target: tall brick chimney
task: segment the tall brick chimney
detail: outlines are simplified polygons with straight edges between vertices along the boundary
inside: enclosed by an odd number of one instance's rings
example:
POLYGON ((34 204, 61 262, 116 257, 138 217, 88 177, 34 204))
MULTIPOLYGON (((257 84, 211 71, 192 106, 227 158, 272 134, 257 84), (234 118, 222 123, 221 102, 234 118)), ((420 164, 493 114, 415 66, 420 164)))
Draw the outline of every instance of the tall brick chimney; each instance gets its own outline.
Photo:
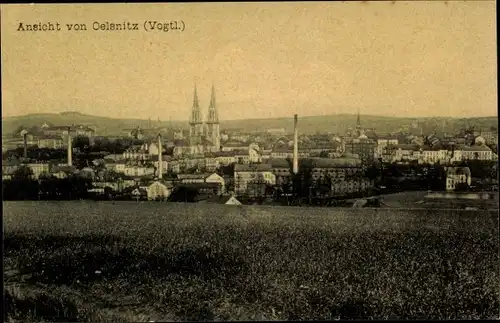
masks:
POLYGON ((161 134, 159 134, 158 137, 158 151, 159 149, 158 158, 158 176, 161 181, 162 178, 162 173, 163 169, 162 160, 162 145, 161 134))
POLYGON ((24 130, 22 131, 23 139, 24 154, 24 158, 27 159, 28 155, 27 154, 27 131, 24 130))
POLYGON ((296 174, 298 173, 298 116, 296 113, 294 116, 294 131, 293 150, 293 173, 296 174))
POLYGON ((68 127, 68 137, 67 154, 67 162, 68 166, 72 166, 72 142, 71 133, 71 129, 72 128, 68 127))

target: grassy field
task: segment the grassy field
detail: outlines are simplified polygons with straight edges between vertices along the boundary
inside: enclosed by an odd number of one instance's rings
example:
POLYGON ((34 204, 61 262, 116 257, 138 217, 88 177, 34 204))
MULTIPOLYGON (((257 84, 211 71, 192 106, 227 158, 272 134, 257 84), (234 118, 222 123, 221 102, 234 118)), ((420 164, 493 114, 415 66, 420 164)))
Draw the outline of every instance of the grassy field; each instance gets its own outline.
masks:
POLYGON ((458 198, 454 199, 436 198, 425 198, 429 193, 426 191, 408 191, 396 193, 381 195, 382 200, 388 205, 393 208, 415 208, 438 209, 464 209, 467 207, 475 207, 484 210, 498 210, 498 194, 493 199, 485 200, 460 199, 458 198))
POLYGON ((5 287, 6 310, 9 321, 123 321, 240 320, 429 319, 487 319, 499 317, 499 237, 497 212, 434 210, 344 209, 206 205, 122 202, 7 202, 3 202, 5 287))

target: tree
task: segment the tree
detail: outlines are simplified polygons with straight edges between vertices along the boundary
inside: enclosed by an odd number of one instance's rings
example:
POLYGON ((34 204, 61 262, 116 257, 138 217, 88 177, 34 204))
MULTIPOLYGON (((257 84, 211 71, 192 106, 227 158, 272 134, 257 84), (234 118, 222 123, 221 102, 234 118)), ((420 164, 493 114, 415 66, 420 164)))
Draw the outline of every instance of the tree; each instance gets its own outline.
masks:
POLYGON ((324 158, 328 158, 329 156, 329 152, 327 151, 321 151, 319 155, 319 157, 324 158))
POLYGON ((34 200, 38 199, 39 187, 38 181, 32 179, 33 171, 27 165, 21 165, 13 174, 11 180, 3 181, 3 198, 7 200, 34 200))
POLYGON ((107 198, 111 199, 113 197, 113 193, 114 193, 112 188, 108 186, 107 185, 104 189, 104 194, 107 198))
POLYGON ((81 151, 87 151, 87 153, 90 149, 90 140, 88 137, 79 135, 72 139, 72 147, 77 148, 81 151))
POLYGON ((217 169, 216 171, 218 175, 223 176, 225 175, 230 176, 234 176, 234 173, 235 163, 232 163, 228 165, 220 165, 217 169))
POLYGON ((12 178, 15 179, 23 180, 27 180, 31 179, 33 175, 34 175, 32 170, 29 166, 23 165, 22 165, 16 169, 12 175, 12 178))
POLYGON ((379 178, 382 174, 380 167, 375 163, 371 163, 364 171, 364 176, 370 180, 375 180, 379 178))
POLYGON ((470 190, 470 186, 466 183, 462 182, 461 183, 457 183, 455 187, 455 191, 461 192, 462 191, 468 191, 470 190))
POLYGON ((111 182, 115 181, 122 176, 120 174, 113 170, 109 170, 104 172, 104 181, 108 181, 111 182))
POLYGON ((198 191, 194 188, 187 186, 179 186, 175 188, 174 189, 171 195, 169 196, 168 201, 173 202, 194 202, 195 199, 198 194, 198 191))

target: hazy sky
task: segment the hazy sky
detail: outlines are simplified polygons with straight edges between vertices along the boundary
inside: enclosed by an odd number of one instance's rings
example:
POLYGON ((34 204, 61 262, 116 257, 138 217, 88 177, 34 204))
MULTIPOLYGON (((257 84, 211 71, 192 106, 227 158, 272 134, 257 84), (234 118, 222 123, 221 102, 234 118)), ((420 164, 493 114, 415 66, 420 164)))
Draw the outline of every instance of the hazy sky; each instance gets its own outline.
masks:
POLYGON ((34 113, 74 111, 100 116, 163 119, 187 119, 192 105, 193 89, 196 81, 203 114, 207 114, 211 85, 215 84, 220 119, 232 119, 310 115, 355 113, 359 107, 361 114, 408 116, 497 116, 496 15, 494 1, 392 2, 239 3, 1 5, 2 90, 2 116, 34 113), (139 31, 93 31, 93 21, 121 23, 128 21, 139 24, 139 31), (185 31, 144 31, 144 20, 167 22, 177 20, 184 22, 185 31), (20 21, 26 24, 60 22, 62 30, 41 32, 17 31, 20 21), (86 23, 88 30, 79 32, 67 30, 67 23, 86 23))

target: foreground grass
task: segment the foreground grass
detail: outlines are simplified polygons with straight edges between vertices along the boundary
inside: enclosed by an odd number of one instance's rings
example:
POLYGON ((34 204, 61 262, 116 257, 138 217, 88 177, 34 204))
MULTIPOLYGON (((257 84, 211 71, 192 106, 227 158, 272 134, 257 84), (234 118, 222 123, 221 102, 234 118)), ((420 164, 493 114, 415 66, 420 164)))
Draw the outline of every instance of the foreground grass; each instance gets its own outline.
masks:
POLYGON ((9 320, 55 321, 244 320, 423 319, 489 319, 498 317, 500 280, 498 268, 499 252, 497 212, 445 211, 350 210, 306 208, 203 206, 161 203, 96 203, 92 202, 26 203, 4 203, 4 262, 8 270, 6 307, 9 320))

